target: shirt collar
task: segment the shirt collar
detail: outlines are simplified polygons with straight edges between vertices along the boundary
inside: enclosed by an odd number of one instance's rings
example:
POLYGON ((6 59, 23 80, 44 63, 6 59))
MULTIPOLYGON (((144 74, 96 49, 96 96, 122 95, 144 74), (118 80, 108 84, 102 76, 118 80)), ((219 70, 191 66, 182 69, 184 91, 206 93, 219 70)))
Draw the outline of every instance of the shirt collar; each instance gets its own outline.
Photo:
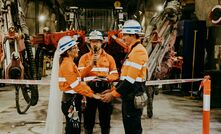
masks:
POLYGON ((130 53, 132 47, 137 43, 138 43, 142 40, 139 39, 137 39, 133 41, 132 42, 129 47, 128 49, 130 53))
MULTIPOLYGON (((106 53, 101 47, 101 55, 106 55, 106 53)), ((89 53, 90 56, 94 54, 93 53, 91 50, 89 53)))
POLYGON ((72 61, 74 60, 70 57, 64 57, 64 61, 72 61))

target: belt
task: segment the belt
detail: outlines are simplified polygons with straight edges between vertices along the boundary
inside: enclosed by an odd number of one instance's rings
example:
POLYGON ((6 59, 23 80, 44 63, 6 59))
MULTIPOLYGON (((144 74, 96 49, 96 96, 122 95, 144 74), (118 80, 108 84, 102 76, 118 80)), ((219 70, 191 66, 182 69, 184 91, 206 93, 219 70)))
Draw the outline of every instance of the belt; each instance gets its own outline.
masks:
POLYGON ((63 92, 62 99, 63 102, 67 102, 71 100, 75 97, 76 97, 77 94, 76 93, 74 94, 67 93, 63 92))
POLYGON ((95 82, 97 81, 93 82, 87 82, 87 85, 91 87, 92 90, 96 93, 100 93, 106 90, 107 88, 108 90, 111 86, 112 85, 108 82, 106 82, 102 81, 104 82, 100 81, 95 82))
POLYGON ((99 81, 96 81, 92 82, 88 82, 86 83, 90 86, 99 87, 106 87, 110 86, 110 83, 109 82, 99 81))

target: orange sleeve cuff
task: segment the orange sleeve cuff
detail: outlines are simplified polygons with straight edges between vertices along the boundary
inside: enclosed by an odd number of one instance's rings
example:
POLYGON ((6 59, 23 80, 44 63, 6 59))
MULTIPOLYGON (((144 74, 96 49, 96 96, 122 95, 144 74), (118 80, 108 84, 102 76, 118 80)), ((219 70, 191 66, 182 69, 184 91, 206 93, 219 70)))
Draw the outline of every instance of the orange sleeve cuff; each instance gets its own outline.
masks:
POLYGON ((116 91, 116 87, 111 93, 114 97, 120 97, 121 95, 116 91))
POLYGON ((94 93, 92 89, 91 91, 91 88, 82 82, 81 82, 77 85, 78 86, 73 89, 75 92, 76 92, 80 94, 88 97, 92 97, 94 93))
POLYGON ((80 71, 81 78, 82 78, 86 77, 89 72, 90 72, 93 67, 93 66, 90 65, 84 68, 84 69, 80 71))

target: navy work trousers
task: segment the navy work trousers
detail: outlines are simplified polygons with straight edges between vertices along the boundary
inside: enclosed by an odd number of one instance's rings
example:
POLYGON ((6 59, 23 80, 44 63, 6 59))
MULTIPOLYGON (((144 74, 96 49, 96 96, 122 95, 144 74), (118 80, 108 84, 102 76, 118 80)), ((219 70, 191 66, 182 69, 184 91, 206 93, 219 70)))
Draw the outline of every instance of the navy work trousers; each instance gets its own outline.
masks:
MULTIPOLYGON (((79 122, 79 128, 75 128, 73 127, 73 123, 70 122, 70 118, 68 116, 69 112, 68 114, 68 109, 69 109, 73 102, 73 99, 69 100, 64 102, 63 100, 61 107, 63 113, 66 119, 65 134, 80 134, 81 132, 81 122, 79 122)), ((76 95, 74 100, 75 102, 76 110, 78 111, 78 115, 81 121, 81 102, 82 96, 78 95, 76 95)))
MULTIPOLYGON (((87 130, 93 130, 95 124, 96 114, 97 109, 98 109, 99 115, 99 119, 101 130, 102 131, 109 131, 110 128, 110 124, 111 116, 113 108, 112 103, 105 103, 100 100, 92 99, 94 98, 88 98, 87 96, 87 104, 86 108, 84 112, 84 128, 87 130)), ((110 86, 109 83, 105 82, 90 82, 88 84, 95 93, 100 93, 111 87, 110 86)))
POLYGON ((125 133, 126 134, 142 134, 141 117, 142 113, 142 109, 136 109, 134 106, 134 100, 132 99, 124 100, 123 98, 122 103, 122 112, 123 122, 125 133))
POLYGON ((96 111, 98 108, 99 116, 99 120, 101 129, 109 129, 110 127, 110 123, 112 111, 113 108, 111 103, 105 103, 99 100, 88 98, 87 99, 87 104, 86 109, 84 113, 84 128, 88 130, 93 130, 95 123, 96 115, 96 111))

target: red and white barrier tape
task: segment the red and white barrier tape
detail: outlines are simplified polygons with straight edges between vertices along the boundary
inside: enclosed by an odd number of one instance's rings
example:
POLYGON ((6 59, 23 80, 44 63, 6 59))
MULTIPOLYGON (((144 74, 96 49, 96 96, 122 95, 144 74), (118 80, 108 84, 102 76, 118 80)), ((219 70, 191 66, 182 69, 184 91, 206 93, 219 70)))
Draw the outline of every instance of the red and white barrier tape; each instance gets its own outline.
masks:
POLYGON ((0 83, 11 84, 22 84, 37 85, 50 85, 50 80, 27 80, 13 79, 0 79, 0 83))
MULTIPOLYGON (((162 80, 156 80, 146 81, 146 83, 145 84, 149 86, 150 85, 157 85, 172 84, 185 83, 190 82, 194 82, 203 80, 203 78, 199 78, 195 79, 178 79, 162 80)), ((38 85, 50 85, 50 80, 26 80, 10 79, 0 79, 0 83, 11 84, 23 84, 38 85)))
POLYGON ((196 79, 177 79, 163 80, 156 80, 146 81, 145 85, 157 85, 172 84, 185 83, 190 82, 194 82, 203 80, 203 78, 198 78, 196 79))

